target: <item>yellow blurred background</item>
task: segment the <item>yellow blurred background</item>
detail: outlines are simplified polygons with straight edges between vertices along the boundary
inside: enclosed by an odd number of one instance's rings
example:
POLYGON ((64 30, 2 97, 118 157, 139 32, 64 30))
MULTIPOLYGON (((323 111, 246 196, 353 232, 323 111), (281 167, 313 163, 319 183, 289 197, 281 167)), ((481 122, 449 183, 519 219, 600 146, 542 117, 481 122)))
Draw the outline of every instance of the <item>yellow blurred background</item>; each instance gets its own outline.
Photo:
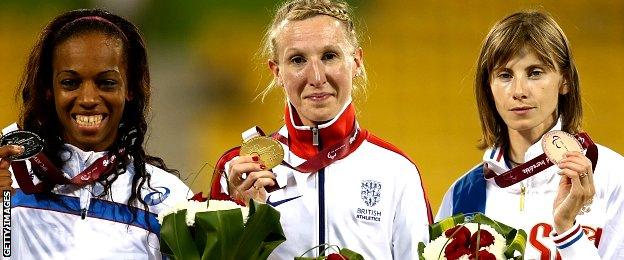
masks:
MULTIPOLYGON (((622 116, 624 89, 617 75, 624 75, 624 1, 349 1, 354 5, 362 36, 362 45, 370 82, 367 95, 355 97, 361 125, 386 140, 398 146, 416 162, 422 174, 432 207, 436 213, 444 192, 455 179, 481 160, 482 153, 476 146, 480 131, 472 87, 476 61, 481 41, 495 22, 513 11, 530 8, 545 10, 553 14, 569 37, 580 73, 585 113, 584 127, 595 141, 622 153, 624 148, 622 116)), ((14 94, 29 51, 41 30, 52 17, 66 10, 91 7, 101 7, 125 16, 138 25, 147 40, 153 89, 151 129, 147 147, 150 154, 162 156, 170 166, 180 170, 182 179, 196 191, 208 191, 213 166, 222 152, 240 143, 240 133, 256 124, 271 133, 282 125, 283 94, 275 90, 264 102, 254 99, 271 77, 265 62, 255 56, 265 28, 276 5, 274 1, 174 1, 116 0, 111 1, 2 1, 0 5, 0 127, 16 121, 17 105, 14 94), (194 178, 204 163, 208 165, 194 178)))

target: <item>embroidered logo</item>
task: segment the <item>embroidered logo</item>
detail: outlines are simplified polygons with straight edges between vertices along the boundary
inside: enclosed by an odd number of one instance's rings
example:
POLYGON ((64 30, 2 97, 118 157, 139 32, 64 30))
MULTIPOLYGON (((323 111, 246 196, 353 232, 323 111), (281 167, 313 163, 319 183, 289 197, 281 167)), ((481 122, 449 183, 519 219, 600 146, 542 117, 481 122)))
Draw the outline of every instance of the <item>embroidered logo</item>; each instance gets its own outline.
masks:
POLYGON ((381 194, 381 187, 382 187, 380 182, 372 180, 363 180, 361 183, 361 197, 363 201, 368 207, 372 207, 374 206, 379 202, 381 194))
POLYGON ((170 193, 170 189, 166 187, 154 187, 154 191, 149 193, 144 197, 144 200, 148 206, 154 206, 161 203, 168 197, 170 193))

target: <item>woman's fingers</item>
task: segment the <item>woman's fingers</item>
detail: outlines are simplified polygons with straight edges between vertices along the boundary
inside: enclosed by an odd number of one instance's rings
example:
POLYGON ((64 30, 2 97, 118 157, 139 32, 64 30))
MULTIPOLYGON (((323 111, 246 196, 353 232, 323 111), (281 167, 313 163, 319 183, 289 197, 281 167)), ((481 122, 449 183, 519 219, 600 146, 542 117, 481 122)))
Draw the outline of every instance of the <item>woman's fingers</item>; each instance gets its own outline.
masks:
POLYGON ((235 186, 239 186, 244 180, 243 175, 251 172, 263 170, 267 168, 262 164, 258 162, 258 156, 241 156, 234 159, 230 162, 230 166, 228 174, 228 178, 231 184, 235 186))
POLYGON ((10 161, 8 157, 21 154, 25 151, 23 146, 13 145, 6 145, 0 147, 0 169, 8 169, 9 163, 10 165, 10 161))

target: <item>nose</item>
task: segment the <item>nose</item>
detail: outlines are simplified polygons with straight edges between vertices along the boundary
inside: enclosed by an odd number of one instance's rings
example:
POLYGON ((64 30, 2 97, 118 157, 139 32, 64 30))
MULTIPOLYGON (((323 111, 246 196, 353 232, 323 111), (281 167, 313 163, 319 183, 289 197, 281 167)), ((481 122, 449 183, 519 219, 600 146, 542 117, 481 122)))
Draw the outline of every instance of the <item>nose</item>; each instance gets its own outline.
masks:
POLYGON ((519 100, 528 98, 527 97, 527 84, 525 79, 519 78, 515 78, 512 83, 512 93, 514 100, 519 100))
POLYGON ((94 82, 90 81, 85 81, 82 86, 80 86, 78 95, 77 102, 80 106, 87 109, 96 107, 99 102, 99 92, 97 86, 94 82))
POLYGON ((314 60, 309 63, 309 65, 307 73, 308 84, 315 87, 322 87, 326 82, 327 81, 325 73, 325 66, 322 62, 321 60, 314 60))

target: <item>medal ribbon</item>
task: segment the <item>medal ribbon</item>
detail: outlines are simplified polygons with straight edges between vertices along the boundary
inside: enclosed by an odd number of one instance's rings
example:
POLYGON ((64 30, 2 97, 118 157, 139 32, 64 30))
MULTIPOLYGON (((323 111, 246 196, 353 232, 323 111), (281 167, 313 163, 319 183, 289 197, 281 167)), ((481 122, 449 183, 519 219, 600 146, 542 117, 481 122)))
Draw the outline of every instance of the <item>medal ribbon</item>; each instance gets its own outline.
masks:
MULTIPOLYGON (((499 187, 505 188, 517 183, 530 177, 548 168, 554 164, 552 163, 544 153, 504 173, 497 175, 491 170, 487 169, 487 164, 483 165, 485 166, 484 177, 488 179, 494 178, 494 180, 499 187)), ((586 132, 581 132, 574 136, 581 144, 582 147, 587 150, 586 157, 589 158, 592 163, 592 170, 595 170, 598 154, 597 147, 586 132)))
MULTIPOLYGON (((314 156, 301 164, 297 166, 293 166, 283 160, 282 165, 287 167, 304 173, 311 173, 316 172, 322 168, 324 168, 336 161, 344 158, 356 149, 363 142, 367 135, 366 130, 360 130, 354 122, 353 130, 348 136, 335 144, 320 151, 314 156)), ((274 133, 272 137, 287 146, 291 146, 288 138, 283 136, 278 133, 274 133)))
MULTIPOLYGON (((27 167, 25 161, 13 161, 11 164, 16 180, 23 192, 27 194, 40 193, 51 189, 54 185, 63 184, 71 184, 82 187, 93 183, 102 177, 107 175, 114 170, 113 166, 118 158, 114 155, 107 154, 97 160, 79 174, 70 179, 66 178, 63 173, 48 159, 42 151, 39 154, 29 159, 32 168, 37 170, 44 175, 44 179, 39 184, 35 185, 28 173, 27 167)), ((125 149, 120 149, 119 154, 123 157, 125 154, 125 149)))

